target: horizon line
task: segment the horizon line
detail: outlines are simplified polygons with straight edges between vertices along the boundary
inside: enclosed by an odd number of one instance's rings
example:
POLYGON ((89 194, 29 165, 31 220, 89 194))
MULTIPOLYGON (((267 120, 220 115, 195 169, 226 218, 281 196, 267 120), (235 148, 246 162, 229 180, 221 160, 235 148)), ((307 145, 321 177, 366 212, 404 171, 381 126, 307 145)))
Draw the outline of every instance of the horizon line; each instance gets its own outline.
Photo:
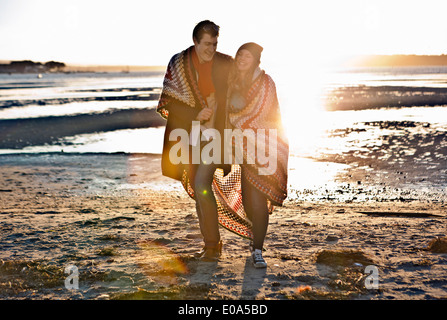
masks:
MULTIPOLYGON (((394 65, 398 66, 411 65, 447 65, 447 54, 429 54, 400 53, 396 54, 358 54, 346 55, 338 61, 341 66, 390 66, 394 65), (433 64, 434 61, 442 63, 433 64)), ((67 71, 80 70, 97 69, 125 71, 162 71, 166 69, 167 64, 155 64, 151 65, 139 64, 127 64, 123 63, 109 64, 87 63, 71 62, 57 61, 65 64, 67 71)), ((49 60, 44 62, 31 59, 0 59, 0 64, 6 64, 17 61, 30 61, 36 63, 43 63, 57 60, 49 60)))

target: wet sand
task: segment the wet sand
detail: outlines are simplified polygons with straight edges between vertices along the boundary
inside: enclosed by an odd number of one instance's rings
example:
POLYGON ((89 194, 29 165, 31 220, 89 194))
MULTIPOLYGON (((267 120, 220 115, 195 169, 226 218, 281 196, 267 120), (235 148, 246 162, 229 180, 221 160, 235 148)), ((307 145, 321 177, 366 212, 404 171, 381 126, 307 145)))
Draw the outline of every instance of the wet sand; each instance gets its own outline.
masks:
MULTIPOLYGON (((200 262, 191 255, 202 247, 202 242, 193 202, 179 184, 160 175, 160 155, 136 154, 61 154, 0 155, 0 299, 268 299, 279 300, 302 299, 447 299, 446 201, 441 194, 428 194, 407 184, 398 184, 392 175, 385 175, 382 167, 374 170, 378 180, 366 177, 372 175, 362 166, 353 166, 337 175, 335 188, 327 191, 323 185, 317 190, 290 190, 291 198, 271 215, 264 255, 268 263, 268 269, 253 269, 249 256, 247 241, 225 230, 221 232, 224 243, 223 256, 218 263, 200 262), (69 275, 64 269, 72 264, 79 270, 79 289, 66 289, 64 282, 69 275), (371 276, 368 265, 378 271, 378 287, 371 287, 371 276), (381 197, 361 197, 373 189, 381 197)), ((428 168, 425 176, 435 175, 433 169, 428 168)))

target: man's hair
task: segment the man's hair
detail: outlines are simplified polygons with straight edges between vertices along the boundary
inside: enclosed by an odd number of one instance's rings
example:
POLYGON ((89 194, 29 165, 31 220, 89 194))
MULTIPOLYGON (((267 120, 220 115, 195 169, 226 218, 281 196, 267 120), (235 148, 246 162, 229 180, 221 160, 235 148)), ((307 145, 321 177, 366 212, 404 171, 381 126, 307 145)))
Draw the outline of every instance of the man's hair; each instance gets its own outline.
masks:
POLYGON ((193 40, 195 40, 198 42, 200 42, 204 34, 206 33, 213 37, 218 37, 219 33, 220 27, 213 22, 209 20, 206 20, 199 22, 195 27, 193 31, 193 40))

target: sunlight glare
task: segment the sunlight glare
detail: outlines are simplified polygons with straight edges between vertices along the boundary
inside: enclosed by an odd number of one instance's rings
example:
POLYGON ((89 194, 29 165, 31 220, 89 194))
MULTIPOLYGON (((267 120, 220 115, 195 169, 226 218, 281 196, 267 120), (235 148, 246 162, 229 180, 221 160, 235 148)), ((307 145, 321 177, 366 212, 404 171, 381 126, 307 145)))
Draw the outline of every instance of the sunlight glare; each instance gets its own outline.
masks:
POLYGON ((324 70, 311 67, 307 68, 303 68, 296 72, 289 72, 279 75, 277 83, 278 93, 284 126, 290 143, 291 154, 301 153, 315 145, 325 130, 325 121, 321 121, 325 118, 325 113, 322 99, 324 95, 325 81, 327 80, 327 76, 324 70))
POLYGON ((177 284, 179 275, 187 274, 189 271, 185 263, 174 253, 168 248, 162 244, 156 241, 152 241, 140 241, 138 244, 141 250, 138 265, 144 271, 146 275, 154 281, 160 284, 177 284))

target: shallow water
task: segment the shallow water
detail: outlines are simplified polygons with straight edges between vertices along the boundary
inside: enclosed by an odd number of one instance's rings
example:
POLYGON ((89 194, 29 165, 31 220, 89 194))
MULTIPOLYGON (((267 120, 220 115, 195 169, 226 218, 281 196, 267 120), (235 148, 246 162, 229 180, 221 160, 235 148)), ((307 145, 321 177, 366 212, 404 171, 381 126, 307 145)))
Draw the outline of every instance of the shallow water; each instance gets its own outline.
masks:
MULTIPOLYGON (((291 156, 289 164, 291 187, 299 190, 332 186, 337 179, 347 179, 345 174, 353 176, 349 171, 362 169, 365 175, 371 176, 371 170, 377 178, 375 183, 395 184, 391 177, 402 172, 413 178, 411 183, 400 181, 398 186, 406 185, 442 188, 446 186, 446 158, 447 104, 429 106, 433 99, 444 99, 443 91, 431 91, 447 89, 447 68, 395 68, 344 70, 325 74, 324 81, 305 84, 316 87, 295 100, 287 89, 290 83, 280 77, 276 79, 283 118, 289 140, 291 156), (325 111, 328 102, 335 101, 343 111, 325 111), (391 105, 377 109, 378 97, 391 105), (399 104, 401 97, 407 97, 407 105, 399 104)), ((161 88, 163 72, 146 73, 125 73, 45 74, 39 79, 34 74, 0 75, 0 154, 61 152, 68 153, 161 153, 164 128, 164 122, 154 111, 161 88), (61 131, 55 128, 71 129, 61 131)))

